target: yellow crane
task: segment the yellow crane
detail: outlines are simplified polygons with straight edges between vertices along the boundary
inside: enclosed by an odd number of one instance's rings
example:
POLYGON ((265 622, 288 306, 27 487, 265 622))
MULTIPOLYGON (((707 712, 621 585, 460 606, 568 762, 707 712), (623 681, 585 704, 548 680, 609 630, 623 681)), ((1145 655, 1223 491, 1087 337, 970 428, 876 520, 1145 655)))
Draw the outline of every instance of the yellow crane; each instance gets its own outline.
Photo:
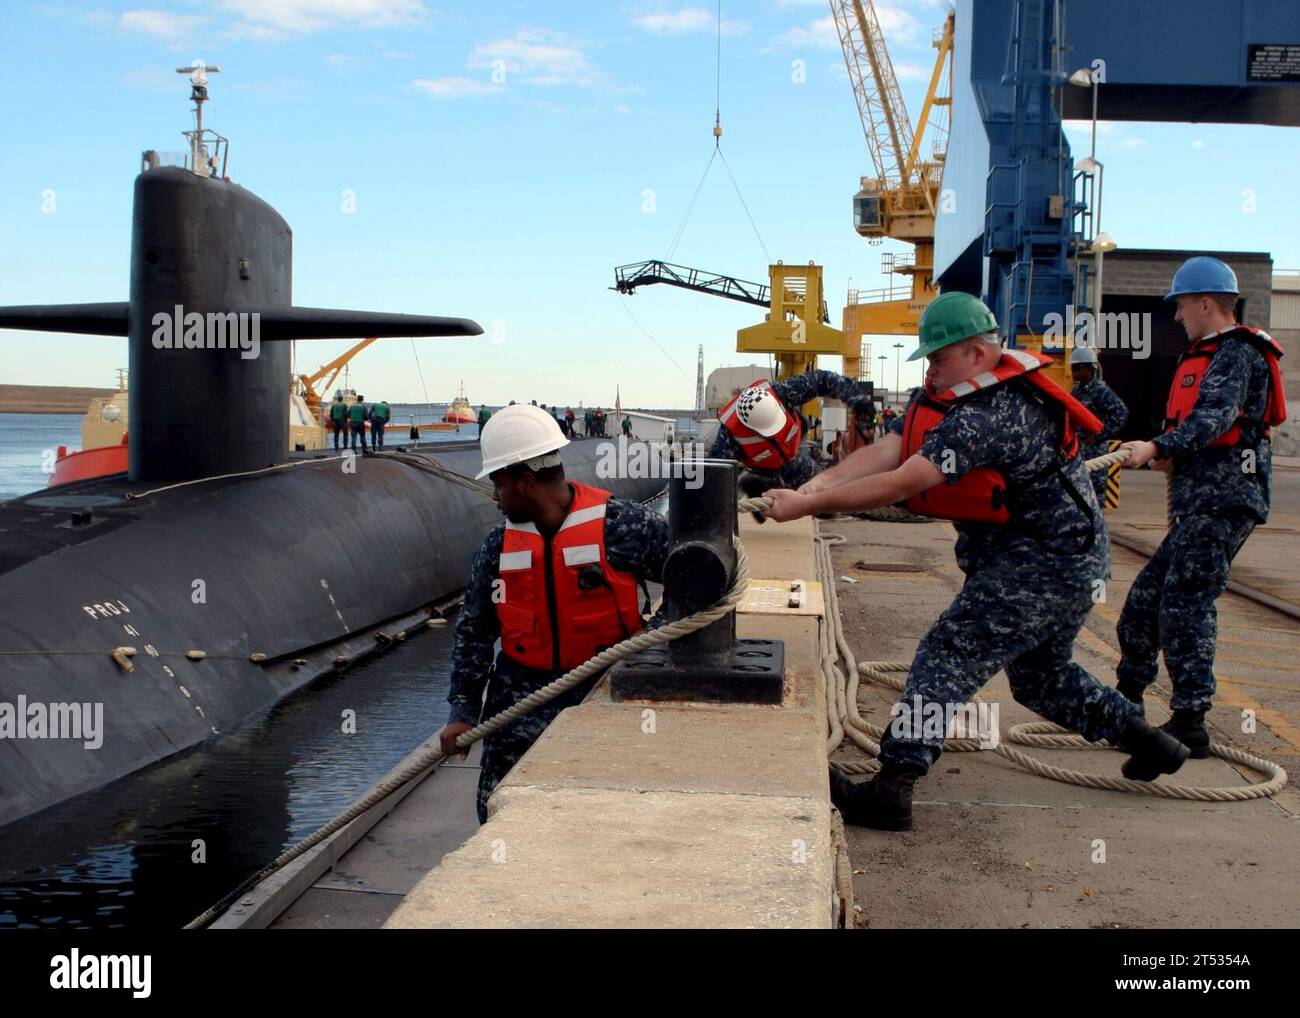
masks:
POLYGON ((933 280, 934 232, 947 139, 951 94, 954 15, 949 13, 942 28, 934 32, 933 45, 938 51, 922 110, 913 131, 872 0, 829 0, 876 176, 863 178, 853 201, 854 227, 861 237, 898 239, 915 245, 909 254, 884 253, 882 269, 890 278, 897 273, 909 278, 910 286, 871 291, 850 290, 842 319, 844 338, 844 375, 857 379, 869 378, 870 364, 863 365, 863 335, 917 335, 920 316, 936 292, 933 280), (923 151, 928 129, 931 140, 929 153, 923 151))
POLYGON ((297 376, 301 387, 300 392, 313 414, 321 418, 324 400, 315 387, 315 383, 322 382, 321 390, 328 393, 343 368, 356 356, 370 345, 377 341, 372 337, 361 340, 338 357, 311 374, 301 374, 297 376))

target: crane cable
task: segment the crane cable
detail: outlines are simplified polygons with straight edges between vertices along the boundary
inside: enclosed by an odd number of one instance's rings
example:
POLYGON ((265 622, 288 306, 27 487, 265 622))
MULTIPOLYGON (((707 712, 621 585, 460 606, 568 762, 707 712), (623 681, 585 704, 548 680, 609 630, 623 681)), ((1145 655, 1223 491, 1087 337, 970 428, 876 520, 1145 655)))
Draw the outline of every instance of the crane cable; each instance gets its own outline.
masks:
POLYGON ((720 147, 722 132, 720 113, 721 47, 721 0, 718 0, 715 69, 715 123, 713 129, 715 147, 680 223, 673 236, 665 261, 671 261, 689 220, 692 215, 715 158, 720 158, 765 258, 765 263, 770 265, 773 261, 736 179, 720 147))

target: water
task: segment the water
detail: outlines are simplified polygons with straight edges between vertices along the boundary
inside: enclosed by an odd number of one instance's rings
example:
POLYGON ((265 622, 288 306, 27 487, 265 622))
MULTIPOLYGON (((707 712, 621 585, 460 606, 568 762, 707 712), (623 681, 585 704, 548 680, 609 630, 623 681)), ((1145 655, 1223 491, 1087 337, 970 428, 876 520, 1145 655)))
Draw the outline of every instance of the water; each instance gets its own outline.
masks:
POLYGON ((0 447, 0 502, 46 487, 59 445, 80 449, 82 414, 42 414, 0 413, 0 434, 5 435, 0 447))
MULTIPOLYGON (((60 444, 71 450, 81 448, 81 425, 84 414, 46 414, 0 413, 0 435, 5 436, 0 446, 0 502, 27 494, 46 487, 60 444)), ((422 432, 420 442, 424 444, 452 441, 476 440, 479 436, 477 423, 463 425, 457 430, 422 432)), ((391 423, 408 425, 413 414, 422 424, 430 421, 429 408, 424 405, 394 404, 391 423)), ((391 432, 386 435, 387 443, 406 443, 405 433, 391 432)), ((445 405, 433 404, 438 420, 446 409, 445 405)), ((332 448, 332 436, 327 436, 327 448, 332 448)))
POLYGON ((451 626, 423 630, 383 655, 299 691, 230 732, 143 771, 0 829, 0 929, 50 927, 66 929, 177 929, 290 846, 336 816, 447 720, 451 626), (356 734, 343 733, 343 711, 356 711, 356 734), (196 841, 202 841, 207 861, 195 861, 196 841))

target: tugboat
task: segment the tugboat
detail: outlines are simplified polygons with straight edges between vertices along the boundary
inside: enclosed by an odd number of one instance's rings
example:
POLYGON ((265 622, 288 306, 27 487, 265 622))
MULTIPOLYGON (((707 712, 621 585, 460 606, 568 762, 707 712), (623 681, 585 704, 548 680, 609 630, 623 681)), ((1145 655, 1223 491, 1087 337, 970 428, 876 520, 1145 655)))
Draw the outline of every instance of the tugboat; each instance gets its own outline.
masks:
POLYGON ((441 419, 445 423, 453 423, 458 424, 473 423, 477 420, 477 416, 472 409, 464 391, 464 386, 462 380, 459 394, 451 403, 441 419))

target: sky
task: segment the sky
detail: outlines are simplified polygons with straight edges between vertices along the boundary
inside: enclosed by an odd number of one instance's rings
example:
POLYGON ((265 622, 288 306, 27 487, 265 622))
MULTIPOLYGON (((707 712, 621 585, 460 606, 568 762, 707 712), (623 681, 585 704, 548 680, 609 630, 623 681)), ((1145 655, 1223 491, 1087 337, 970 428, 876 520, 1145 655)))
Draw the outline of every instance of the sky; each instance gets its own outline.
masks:
MULTIPOLYGON (((294 231, 293 302, 303 305, 470 317, 484 325, 482 338, 380 340, 352 363, 351 381, 369 399, 444 402, 463 387, 471 401, 612 404, 617 390, 625 407, 688 407, 694 404, 697 349, 703 345, 705 370, 754 360, 735 351, 735 331, 762 320, 762 309, 660 285, 624 297, 611 290, 615 266, 654 258, 765 283, 768 259, 823 264, 834 325, 848 287, 881 288, 880 255, 905 244, 868 245, 851 227, 851 198, 872 165, 826 0, 723 0, 720 68, 715 4, 632 0, 469 3, 456 0, 227 0, 85 4, 5 0, 0 18, 0 304, 126 300, 132 187, 143 149, 179 152, 192 121, 188 79, 174 70, 198 57, 223 69, 211 77, 204 123, 231 139, 229 175, 276 207, 294 231), (726 165, 709 163, 719 100, 726 165)), ((1300 142, 1291 128, 1103 122, 1097 152, 1106 165, 1105 228, 1121 246, 1270 251, 1278 268, 1300 268, 1293 183, 1300 142)), ((127 362, 126 339, 0 332, 1 378, 10 383, 110 387, 127 362)), ((948 7, 930 0, 875 3, 905 101, 917 115, 935 56, 930 42, 948 7)), ((348 347, 344 340, 297 343, 297 368, 310 372, 348 347)), ((895 384, 894 339, 880 339, 874 354, 887 353, 886 383, 895 384)), ((1067 128, 1077 155, 1087 152, 1088 124, 1067 128)), ((901 362, 903 386, 919 382, 919 367, 901 362)))

